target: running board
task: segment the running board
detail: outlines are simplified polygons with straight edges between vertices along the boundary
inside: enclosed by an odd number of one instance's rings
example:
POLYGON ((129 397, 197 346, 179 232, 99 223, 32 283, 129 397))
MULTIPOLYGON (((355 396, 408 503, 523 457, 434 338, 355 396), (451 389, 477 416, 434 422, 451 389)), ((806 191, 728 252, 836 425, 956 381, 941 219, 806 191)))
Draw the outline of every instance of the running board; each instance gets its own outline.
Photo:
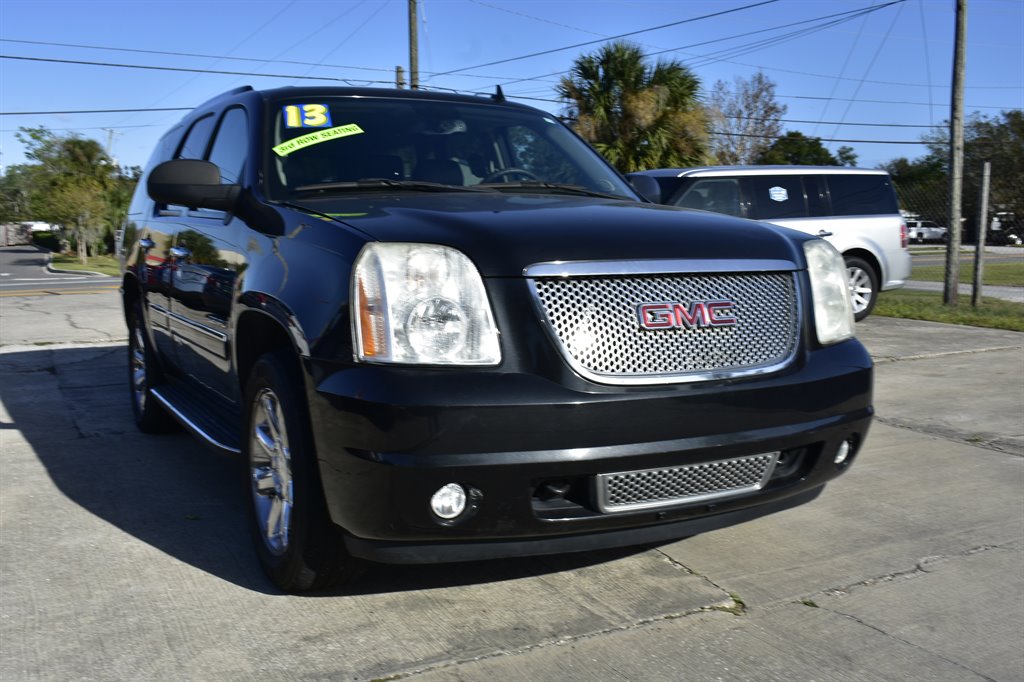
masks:
POLYGON ((150 393, 180 424, 215 450, 224 454, 237 455, 241 453, 238 435, 234 434, 219 421, 210 416, 210 410, 185 390, 170 384, 164 384, 150 389, 150 393))

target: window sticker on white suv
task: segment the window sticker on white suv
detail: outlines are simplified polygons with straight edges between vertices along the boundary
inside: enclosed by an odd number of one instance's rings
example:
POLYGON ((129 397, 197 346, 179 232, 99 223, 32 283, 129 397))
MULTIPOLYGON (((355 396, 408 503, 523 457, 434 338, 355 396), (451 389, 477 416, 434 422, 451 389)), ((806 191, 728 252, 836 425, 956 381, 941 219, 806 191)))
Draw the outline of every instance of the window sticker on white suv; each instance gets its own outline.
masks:
POLYGON ((787 188, 775 186, 769 189, 769 195, 772 200, 778 202, 783 202, 789 199, 787 188))

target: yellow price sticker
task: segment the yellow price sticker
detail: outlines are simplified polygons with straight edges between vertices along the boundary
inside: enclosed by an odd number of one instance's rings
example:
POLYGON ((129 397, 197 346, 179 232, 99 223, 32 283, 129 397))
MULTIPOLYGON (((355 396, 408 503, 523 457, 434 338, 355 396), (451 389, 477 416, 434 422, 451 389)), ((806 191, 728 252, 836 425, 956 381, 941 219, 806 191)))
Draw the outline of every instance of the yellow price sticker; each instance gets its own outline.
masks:
POLYGON ((298 150, 324 142, 335 139, 365 133, 357 124, 348 124, 303 135, 272 147, 273 151, 279 156, 284 157, 298 150))

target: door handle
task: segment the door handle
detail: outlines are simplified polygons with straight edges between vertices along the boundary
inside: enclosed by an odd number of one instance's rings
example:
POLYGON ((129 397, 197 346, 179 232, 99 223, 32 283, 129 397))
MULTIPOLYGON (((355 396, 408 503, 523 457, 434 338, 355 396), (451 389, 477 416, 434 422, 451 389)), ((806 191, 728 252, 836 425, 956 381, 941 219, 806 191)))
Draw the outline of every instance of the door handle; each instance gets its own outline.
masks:
POLYGON ((175 246, 170 249, 170 254, 173 258, 180 259, 186 259, 190 257, 191 253, 190 249, 183 247, 179 246, 175 246))
POLYGON ((148 238, 143 238, 138 241, 141 250, 147 251, 155 247, 155 242, 148 238))
POLYGON ((817 236, 823 238, 831 236, 833 236, 833 233, 825 230, 820 230, 817 234, 817 236))

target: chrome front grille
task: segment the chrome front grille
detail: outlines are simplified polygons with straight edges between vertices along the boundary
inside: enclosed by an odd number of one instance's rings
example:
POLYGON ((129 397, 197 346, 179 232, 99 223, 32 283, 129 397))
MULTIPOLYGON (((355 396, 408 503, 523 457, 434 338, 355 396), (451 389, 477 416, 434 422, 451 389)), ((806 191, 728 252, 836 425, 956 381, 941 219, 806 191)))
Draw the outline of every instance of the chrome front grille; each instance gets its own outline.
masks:
POLYGON ((801 322, 794 272, 770 272, 732 273, 712 272, 689 274, 632 274, 620 276, 585 276, 535 277, 530 280, 538 305, 565 359, 582 375, 602 383, 662 383, 708 379, 774 371, 789 363, 796 351, 801 322), (737 322, 729 326, 696 325, 691 328, 647 329, 640 326, 637 309, 644 304, 671 302, 685 306, 712 301, 730 301, 729 313, 737 322))
POLYGON ((676 467, 601 474, 596 477, 598 508, 603 512, 627 511, 687 503, 700 502, 754 492, 763 488, 771 476, 778 458, 778 452, 676 467))

